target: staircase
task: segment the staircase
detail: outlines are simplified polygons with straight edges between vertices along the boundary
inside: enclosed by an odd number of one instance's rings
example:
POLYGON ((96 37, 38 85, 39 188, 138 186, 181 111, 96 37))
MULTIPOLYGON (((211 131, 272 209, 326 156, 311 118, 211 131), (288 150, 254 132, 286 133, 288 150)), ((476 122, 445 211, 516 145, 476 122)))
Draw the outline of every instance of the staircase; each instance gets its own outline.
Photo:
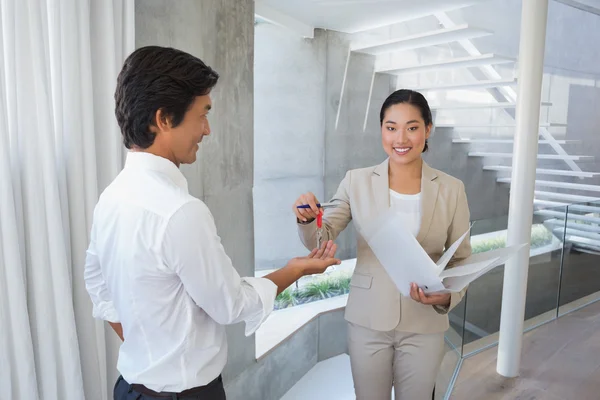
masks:
MULTIPOLYGON (((441 28, 435 30, 365 45, 351 47, 351 52, 370 54, 376 56, 376 65, 371 85, 371 97, 376 74, 387 74, 397 79, 397 88, 409 88, 422 92, 432 104, 437 99, 444 99, 448 92, 472 93, 473 102, 440 101, 433 106, 435 134, 452 135, 454 144, 467 147, 468 156, 482 158, 483 170, 495 172, 497 184, 511 185, 511 167, 517 93, 514 88, 517 83, 515 68, 516 59, 497 54, 481 54, 471 40, 495 34, 489 30, 464 24, 456 25, 444 11, 435 14, 441 28), (432 47, 442 48, 456 42, 467 56, 444 58, 434 62, 410 63, 391 61, 397 52, 410 50, 418 53, 422 51, 431 53, 432 47), (463 76, 471 76, 470 80, 434 85, 427 83, 421 85, 410 82, 421 82, 421 76, 446 71, 461 71, 463 76), (512 65, 513 77, 502 76, 495 68, 499 66, 512 65), (469 112, 469 117, 461 119, 459 113, 469 112), (478 80, 475 75, 485 78, 478 80)), ((584 183, 599 176, 600 172, 583 170, 578 163, 594 161, 594 155, 574 153, 569 149, 581 141, 565 139, 567 124, 562 121, 544 121, 540 117, 538 160, 538 167, 536 171, 535 214, 537 222, 541 222, 561 240, 565 240, 574 248, 581 251, 600 253, 600 185, 584 183), (569 214, 567 219, 565 206, 582 202, 588 204, 569 207, 569 214)), ((549 113, 554 104, 549 102, 541 102, 542 115, 549 113)), ((366 129, 369 106, 363 123, 366 129)))

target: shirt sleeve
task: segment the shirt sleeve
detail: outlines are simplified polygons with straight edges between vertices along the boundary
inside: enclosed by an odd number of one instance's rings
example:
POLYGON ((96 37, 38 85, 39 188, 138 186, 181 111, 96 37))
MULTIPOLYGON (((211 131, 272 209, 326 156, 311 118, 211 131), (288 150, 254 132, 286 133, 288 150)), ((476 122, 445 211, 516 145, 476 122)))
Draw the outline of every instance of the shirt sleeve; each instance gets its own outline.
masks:
POLYGON ((86 255, 86 260, 85 264, 84 277, 86 288, 93 304, 93 317, 99 319, 115 323, 120 322, 119 317, 111 298, 110 292, 106 284, 101 268, 95 245, 95 230, 92 226, 91 240, 86 255))
POLYGON ((226 325, 246 321, 246 336, 255 332, 273 310, 277 287, 272 281, 262 278, 241 278, 224 250, 217 232, 213 217, 206 205, 199 200, 194 200, 184 205, 170 218, 166 227, 162 245, 165 264, 179 276, 185 289, 198 306, 202 308, 209 316, 219 324, 226 325))

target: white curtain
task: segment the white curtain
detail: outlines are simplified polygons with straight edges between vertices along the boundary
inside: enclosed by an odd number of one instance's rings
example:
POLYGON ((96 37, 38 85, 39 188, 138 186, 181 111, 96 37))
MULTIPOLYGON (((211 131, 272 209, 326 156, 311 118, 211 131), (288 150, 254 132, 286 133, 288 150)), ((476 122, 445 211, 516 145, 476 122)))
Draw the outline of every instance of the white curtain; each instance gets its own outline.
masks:
POLYGON ((100 192, 122 168, 124 153, 114 115, 114 92, 116 77, 125 58, 134 48, 134 0, 0 0, 0 349, 0 399, 48 400, 112 399, 111 388, 116 377, 115 362, 118 339, 104 324, 91 318, 91 305, 83 282, 83 269, 93 210, 100 192))

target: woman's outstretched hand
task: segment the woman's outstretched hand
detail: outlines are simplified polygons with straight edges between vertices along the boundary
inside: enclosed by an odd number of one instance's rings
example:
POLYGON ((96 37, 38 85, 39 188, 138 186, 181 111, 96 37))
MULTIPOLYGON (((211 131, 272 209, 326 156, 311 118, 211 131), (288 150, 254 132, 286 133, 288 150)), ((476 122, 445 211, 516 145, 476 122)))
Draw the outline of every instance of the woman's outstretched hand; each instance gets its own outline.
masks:
POLYGON ((338 246, 332 242, 334 241, 328 241, 323 243, 320 249, 314 249, 308 256, 295 258, 289 261, 287 265, 301 270, 303 275, 322 274, 329 266, 338 265, 342 262, 334 256, 338 246))

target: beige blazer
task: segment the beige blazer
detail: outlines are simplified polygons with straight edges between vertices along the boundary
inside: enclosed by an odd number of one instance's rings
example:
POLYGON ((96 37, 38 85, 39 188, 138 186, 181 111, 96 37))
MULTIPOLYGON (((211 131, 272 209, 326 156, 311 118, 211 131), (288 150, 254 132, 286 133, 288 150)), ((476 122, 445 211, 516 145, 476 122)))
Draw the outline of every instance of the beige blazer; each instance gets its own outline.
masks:
MULTIPOLYGON (((350 292, 345 314, 346 321, 378 331, 390 331, 396 329, 406 332, 421 333, 435 333, 445 331, 449 326, 447 312, 459 303, 465 292, 451 294, 450 308, 420 304, 409 297, 402 296, 360 233, 356 230, 357 242, 357 263, 351 282, 350 292)), ((435 263, 447 248, 470 228, 470 215, 464 185, 461 181, 423 163, 421 191, 421 224, 417 240, 435 263)), ((353 218, 360 227, 361 222, 375 217, 383 210, 390 207, 388 173, 389 159, 377 166, 348 171, 331 202, 339 203, 338 207, 325 210, 323 220, 323 240, 335 240, 353 218)), ((308 250, 316 247, 316 221, 308 224, 298 224, 300 238, 308 250)), ((447 267, 451 267, 457 262, 471 255, 470 237, 466 237, 447 267)))

